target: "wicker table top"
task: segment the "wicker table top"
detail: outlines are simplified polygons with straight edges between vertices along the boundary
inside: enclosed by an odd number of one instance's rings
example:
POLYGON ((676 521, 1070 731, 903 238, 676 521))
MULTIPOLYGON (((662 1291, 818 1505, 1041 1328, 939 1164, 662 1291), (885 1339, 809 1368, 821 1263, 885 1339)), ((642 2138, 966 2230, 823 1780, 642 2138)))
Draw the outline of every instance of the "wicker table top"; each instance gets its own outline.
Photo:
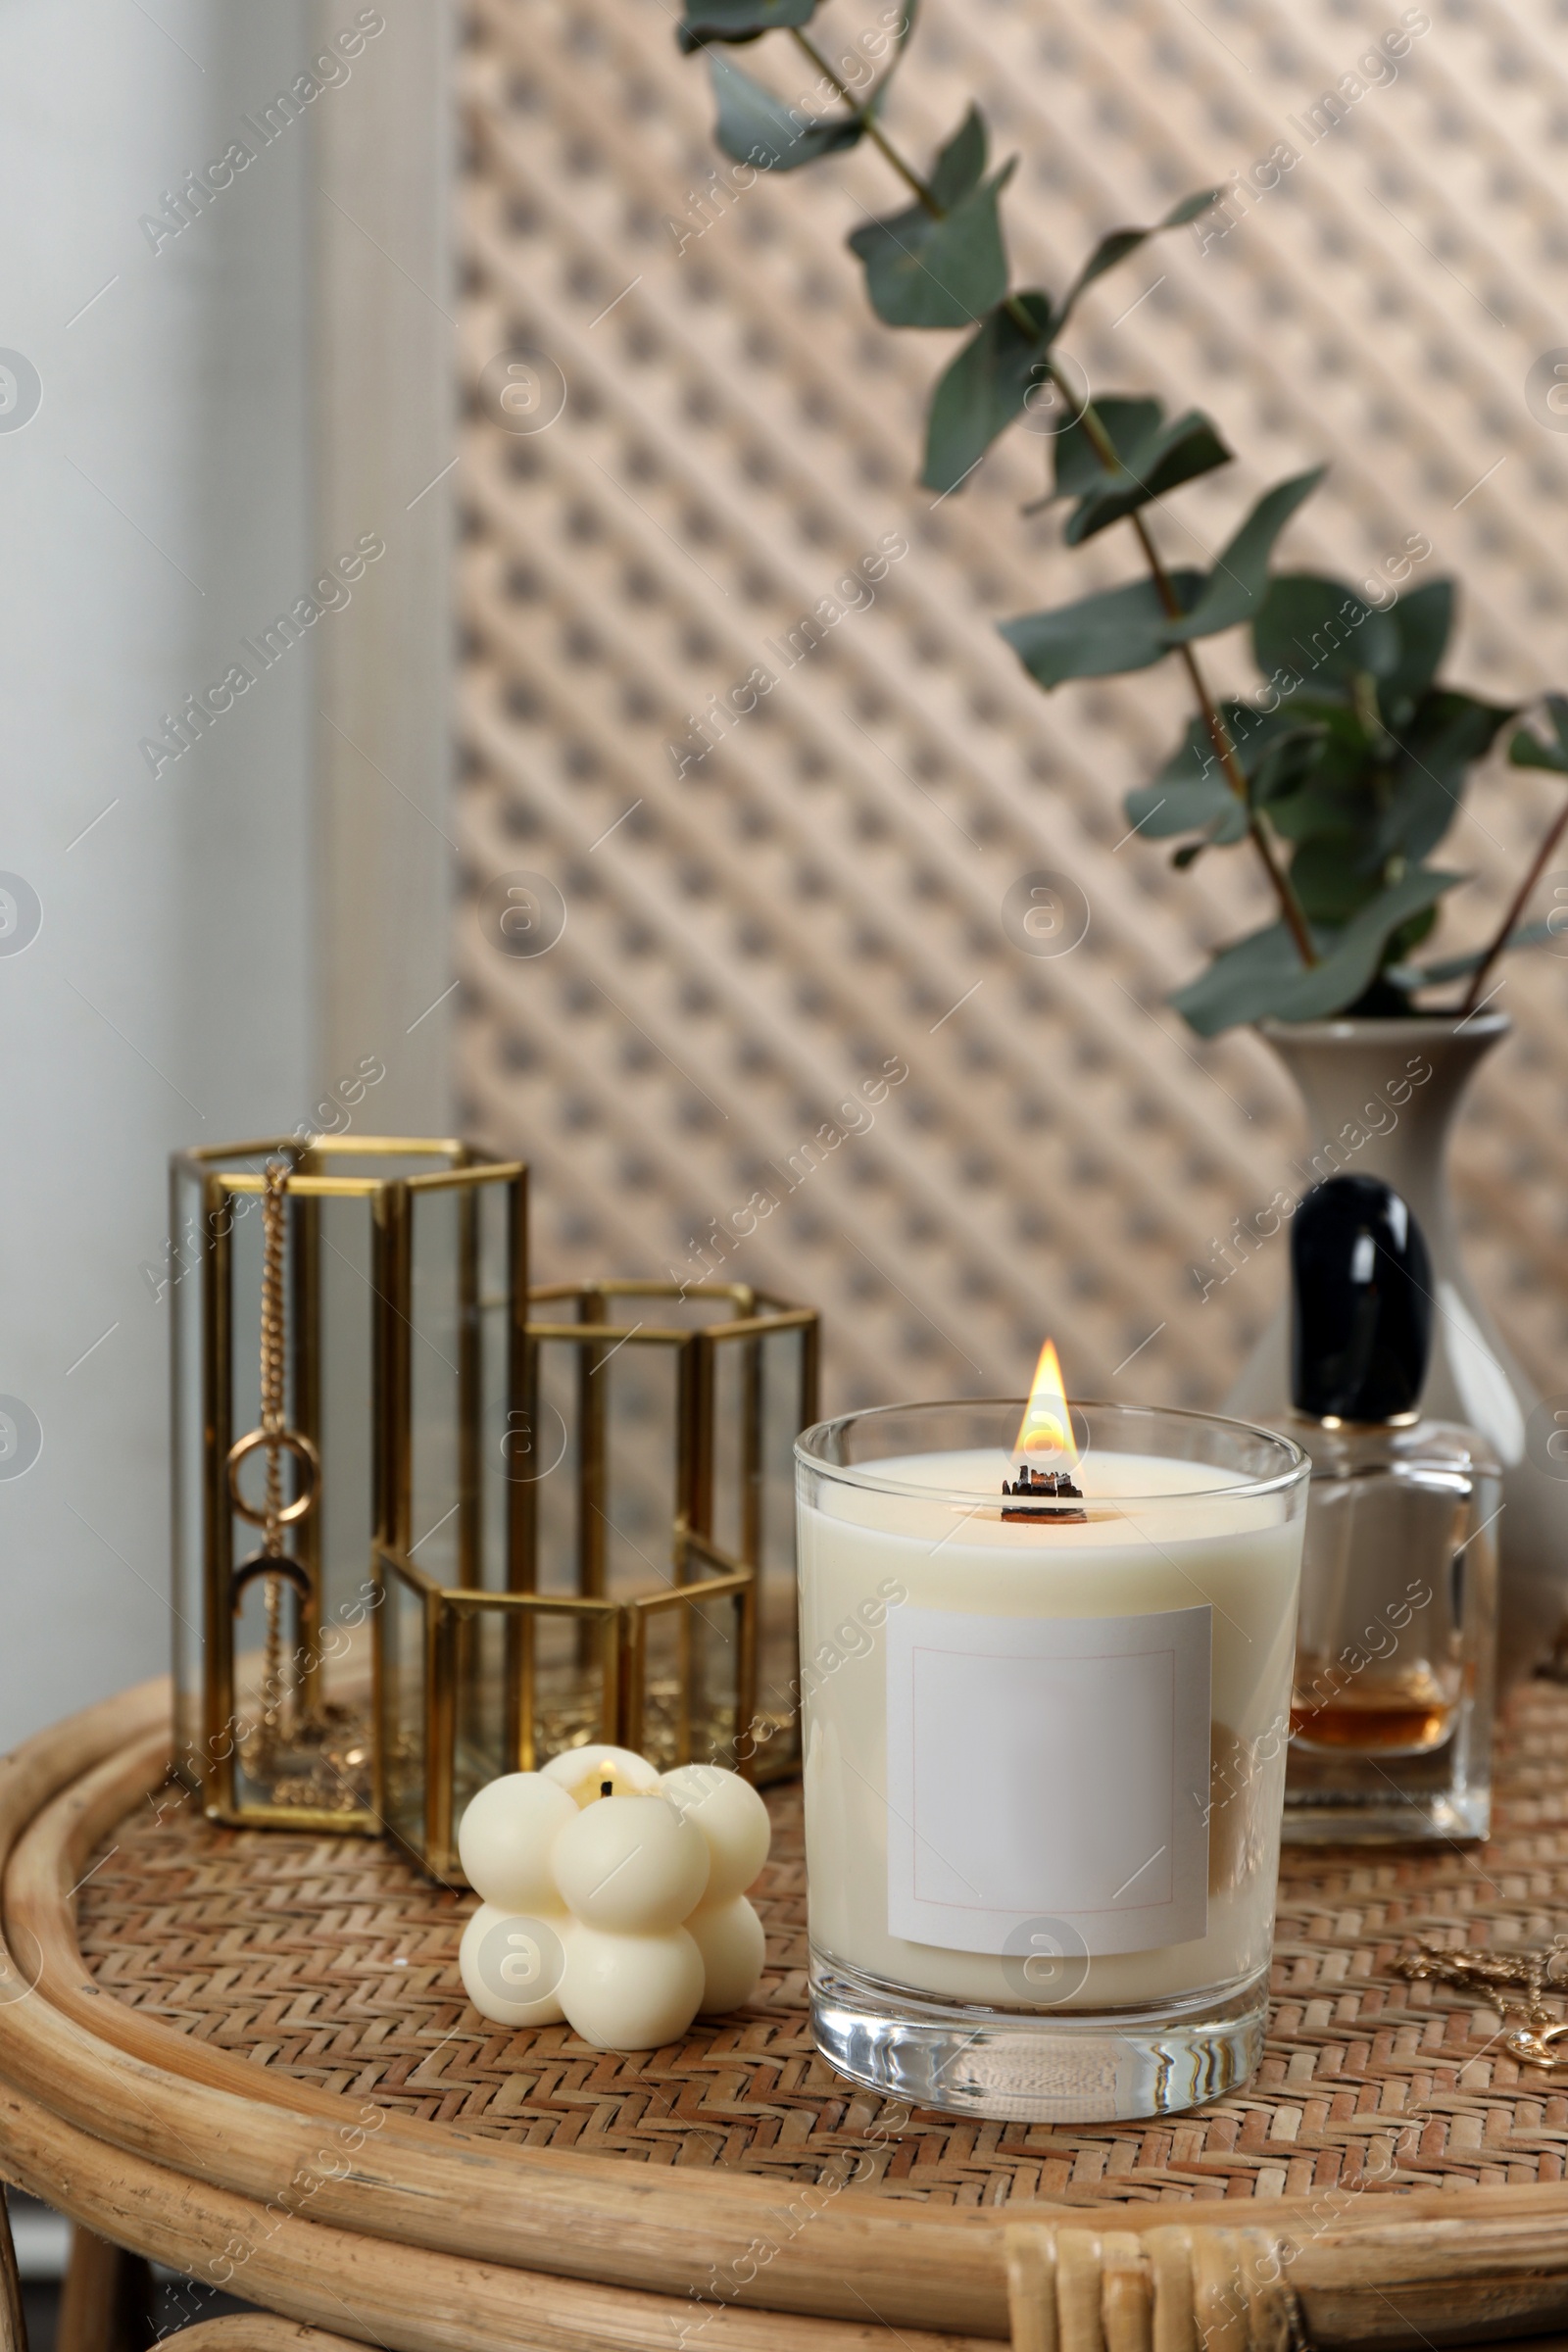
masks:
POLYGON ((1500 1750, 1496 1835, 1486 1847, 1426 1851, 1288 1853, 1282 1875, 1270 2040, 1260 2076, 1245 2092, 1158 2126, 1080 2128, 980 2122, 896 2107, 846 2084, 812 2051, 805 2010, 805 1892, 798 1788, 774 1792, 775 1848, 759 1892, 771 1964, 758 2004, 651 2056, 596 2053, 564 2026, 519 2033, 489 2026, 466 2005, 456 1973, 457 1940, 473 1899, 433 1886, 386 1845, 214 1828, 172 1790, 128 1816, 102 1848, 76 1897, 80 1939, 99 1988, 179 2032, 305 2082, 474 2133, 664 2167, 726 2167, 782 2180, 812 2181, 846 2170, 887 2194, 974 2207, 1039 2197, 1059 2204, 1295 2197, 1334 2186, 1376 2191, 1558 2181, 1568 2141, 1568 2075, 1521 2070, 1497 2043, 1497 2017, 1443 1986, 1402 1982, 1390 1965, 1418 1936, 1493 1944, 1541 1942, 1568 1924, 1568 1690, 1539 1682, 1516 1694, 1500 1750))

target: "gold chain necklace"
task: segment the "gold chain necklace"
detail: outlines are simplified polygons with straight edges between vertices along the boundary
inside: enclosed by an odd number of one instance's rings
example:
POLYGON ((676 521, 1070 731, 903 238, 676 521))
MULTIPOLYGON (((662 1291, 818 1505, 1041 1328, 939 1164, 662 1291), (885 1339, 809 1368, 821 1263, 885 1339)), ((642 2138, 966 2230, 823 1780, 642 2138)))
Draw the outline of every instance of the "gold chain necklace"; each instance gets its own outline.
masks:
POLYGON ((263 1531, 262 1548, 232 1572, 231 1606, 237 1614, 251 1582, 264 1579, 267 1627, 263 1683, 259 1769, 271 1769, 291 1697, 309 1689, 298 1642, 292 1671, 284 1672, 281 1606, 285 1585, 296 1592, 297 1623, 314 1596, 309 1571, 284 1551, 284 1528, 304 1518, 317 1505, 320 1461, 312 1440, 287 1426, 285 1407, 286 1332, 284 1298, 286 1161, 274 1158, 266 1164, 263 1197, 263 1266, 260 1322, 260 1424, 231 1446, 227 1458, 228 1489, 236 1513, 263 1531), (259 1447, 267 1454, 262 1507, 252 1506, 241 1491, 238 1474, 246 1458, 259 1447), (292 1453, 302 1472, 302 1490, 291 1502, 283 1502, 283 1453, 292 1453))
POLYGON ((1568 2036, 1568 2022, 1554 2017, 1546 2005, 1546 1992, 1555 1965, 1568 1962, 1568 1936, 1557 1936, 1550 1946, 1512 1954, 1474 1950, 1452 1951, 1429 1945, 1396 1961, 1396 1970, 1409 1981, 1439 1980, 1482 1997, 1503 2019, 1502 2046, 1520 2063, 1548 2069, 1568 2062, 1568 2055, 1560 2055, 1555 2045, 1568 2036))

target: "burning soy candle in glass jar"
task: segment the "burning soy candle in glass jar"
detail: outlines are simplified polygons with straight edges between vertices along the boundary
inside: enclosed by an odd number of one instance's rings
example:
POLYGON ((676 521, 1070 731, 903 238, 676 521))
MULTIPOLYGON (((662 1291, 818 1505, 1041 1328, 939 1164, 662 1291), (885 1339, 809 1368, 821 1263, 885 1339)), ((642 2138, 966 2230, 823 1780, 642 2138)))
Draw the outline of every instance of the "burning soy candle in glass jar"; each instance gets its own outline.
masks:
POLYGON ((1264 2027, 1307 1462, 1289 1440, 1210 1416, 1110 1405, 1067 1406, 1049 1348, 1019 1427, 1019 1401, 931 1404, 857 1414, 805 1433, 798 1452, 806 1799, 813 2027, 821 2050, 849 2076, 934 2105, 998 2116, 1102 2120, 1177 2110, 1235 2086, 1255 2068, 1264 2027))

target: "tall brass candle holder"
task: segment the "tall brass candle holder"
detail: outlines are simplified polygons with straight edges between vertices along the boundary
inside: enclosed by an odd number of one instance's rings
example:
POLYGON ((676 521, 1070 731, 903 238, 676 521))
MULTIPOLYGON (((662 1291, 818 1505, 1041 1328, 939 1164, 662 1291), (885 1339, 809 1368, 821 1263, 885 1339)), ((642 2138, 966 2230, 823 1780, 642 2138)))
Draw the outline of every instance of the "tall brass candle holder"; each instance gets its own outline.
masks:
POLYGON ((599 1283, 528 1293, 526 1169, 447 1138, 270 1139, 181 1152, 172 1159, 175 1697, 178 1761, 214 1818, 237 1825, 393 1836, 436 1876, 458 1878, 454 1826, 477 1786, 594 1738, 637 1746, 663 1764, 710 1758, 772 1777, 798 1760, 791 1445, 815 1408, 816 1316, 742 1286, 599 1283))
POLYGON ((376 1553, 384 1543, 411 1546, 453 1583, 474 1582, 499 1542, 506 1577, 527 1582, 528 1515, 516 1496, 499 1524, 483 1454, 486 1433, 525 1394, 526 1170, 446 1138, 278 1138, 176 1153, 172 1161, 173 1541, 177 1755, 215 1817, 232 1823, 372 1833, 381 1827, 383 1764, 374 1720, 382 1595, 376 1553), (266 1521, 273 1490, 288 1544, 284 1560, 266 1521), (259 1508, 264 1546, 250 1552, 259 1508))

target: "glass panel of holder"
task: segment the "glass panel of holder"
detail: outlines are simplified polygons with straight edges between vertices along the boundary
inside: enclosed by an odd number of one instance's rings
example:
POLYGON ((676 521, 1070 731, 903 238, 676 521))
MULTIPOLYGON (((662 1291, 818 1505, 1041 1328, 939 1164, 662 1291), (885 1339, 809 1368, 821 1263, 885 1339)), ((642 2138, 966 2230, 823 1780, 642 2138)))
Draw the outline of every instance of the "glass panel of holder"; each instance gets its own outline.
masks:
MULTIPOLYGON (((625 1326, 585 1326, 582 1337, 536 1339, 536 1433, 531 1463, 538 1519, 539 1591, 623 1599, 672 1581, 671 1538, 680 1504, 680 1342, 675 1334, 657 1336, 633 1317, 625 1326)), ((556 1319, 555 1301, 542 1309, 536 1301, 532 1313, 556 1319)))
POLYGON ((382 1812, 387 1827, 410 1846, 423 1850, 426 1783, 427 1675, 426 1603, 422 1584, 383 1551, 381 1556, 383 1577, 380 1721, 382 1756, 382 1812))
POLYGON ((494 1592, 527 1583, 531 1570, 522 1550, 532 1527, 518 1476, 538 1476, 539 1458, 533 1425, 538 1416, 522 1386, 522 1341, 514 1336, 514 1252, 518 1244, 522 1209, 518 1181, 476 1188, 476 1293, 475 1381, 477 1405, 474 1456, 478 1485, 477 1569, 473 1581, 494 1592))
POLYGON ((516 1713, 515 1699, 509 1686, 508 1661, 516 1644, 507 1614, 497 1608, 447 1605, 453 1607, 452 1652, 456 1690, 454 1721, 454 1827, 476 1790, 492 1780, 516 1768, 512 1735, 516 1713))
POLYGON ((559 1753, 593 1740, 618 1740, 622 1726, 622 1668, 621 1612, 614 1603, 541 1598, 536 1605, 521 1607, 512 1621, 509 1670, 516 1702, 512 1725, 514 1752, 524 1768, 537 1769, 559 1753))
POLYGON ((520 1224, 520 1177, 483 1168, 414 1182, 408 1188, 409 1293, 402 1335, 408 1357, 408 1451, 405 1512, 408 1554, 441 1588, 506 1591, 524 1581, 516 1552, 523 1530, 515 1485, 533 1469, 532 1420, 521 1384, 522 1352, 513 1317, 512 1271, 520 1224))
POLYGON ((616 1736, 618 1676, 617 1613, 602 1605, 548 1602, 528 1596, 470 1597, 449 1593, 442 1602, 454 1620, 453 1653, 458 1665, 453 1776, 455 1825, 474 1792, 501 1772, 538 1768, 564 1748, 616 1736))
POLYGON ((631 1685, 626 1736, 662 1771, 693 1760, 731 1768, 751 1687, 748 1613, 750 1575, 713 1578, 696 1555, 688 1564, 697 1581, 672 1593, 648 1597, 636 1603, 637 1637, 628 1678, 631 1685))
POLYGON ((444 1188, 409 1194, 409 1286, 402 1343, 407 1351, 407 1550, 424 1574, 442 1588, 476 1582, 478 1532, 473 1519, 477 1470, 465 1437, 465 1412, 475 1393, 476 1291, 474 1204, 466 1191, 444 1188))
POLYGON ((176 1763, 196 1784, 204 1781, 204 1618, 206 1613, 204 1520, 205 1451, 204 1447, 202 1250, 204 1171, 199 1162, 180 1156, 171 1161, 170 1235, 159 1256, 142 1262, 141 1273, 151 1296, 171 1316, 172 1383, 172 1601, 173 1620, 174 1751, 176 1763))
POLYGON ((767 1332, 760 1341, 760 1464, 758 1494, 756 1550, 742 1555, 754 1559, 759 1570, 755 1756, 757 1775, 764 1781, 790 1772, 800 1762, 799 1638, 794 1444, 798 1435, 816 1416, 814 1328, 796 1323, 767 1332))

